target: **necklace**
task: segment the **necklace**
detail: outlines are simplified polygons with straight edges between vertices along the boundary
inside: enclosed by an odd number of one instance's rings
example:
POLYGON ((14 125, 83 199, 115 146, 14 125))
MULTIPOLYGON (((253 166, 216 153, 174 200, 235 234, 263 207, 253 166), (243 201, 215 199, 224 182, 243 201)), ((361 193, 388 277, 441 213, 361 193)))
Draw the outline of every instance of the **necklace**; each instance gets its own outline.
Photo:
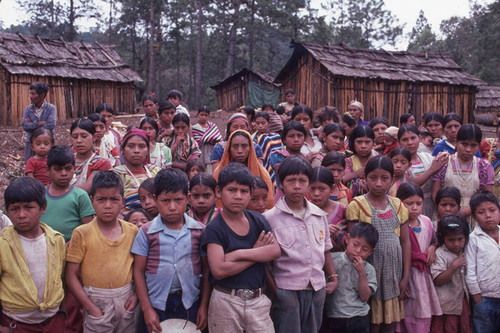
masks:
POLYGON ((413 227, 413 226, 411 227, 414 232, 416 233, 420 233, 422 230, 420 221, 417 217, 417 222, 418 222, 417 226, 413 227))
POLYGON ((456 171, 457 171, 460 184, 461 187, 466 187, 469 183, 470 178, 469 176, 471 172, 471 170, 473 166, 473 161, 469 164, 464 166, 460 164, 460 163, 457 156, 455 156, 456 171))

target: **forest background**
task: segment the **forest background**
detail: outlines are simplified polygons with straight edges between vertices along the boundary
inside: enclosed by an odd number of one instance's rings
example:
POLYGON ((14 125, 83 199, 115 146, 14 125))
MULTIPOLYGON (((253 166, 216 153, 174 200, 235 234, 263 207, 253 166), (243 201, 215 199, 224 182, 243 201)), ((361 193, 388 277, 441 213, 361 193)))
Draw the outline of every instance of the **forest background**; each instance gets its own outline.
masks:
POLYGON ((404 37, 408 40, 407 51, 446 52, 469 73, 492 85, 500 85, 500 0, 485 4, 469 0, 470 14, 466 17, 452 17, 441 22, 438 32, 432 29, 422 10, 410 33, 403 36, 403 26, 395 15, 385 7, 384 0, 323 0, 320 10, 313 8, 308 0, 65 0, 15 0, 24 14, 21 24, 6 26, 0 22, 0 30, 52 38, 63 38, 68 41, 86 41, 113 44, 120 55, 145 80, 137 86, 137 99, 154 90, 160 99, 165 99, 169 90, 178 89, 184 93, 186 103, 192 110, 204 104, 213 109, 217 107, 215 91, 209 87, 245 67, 274 76, 280 71, 292 53, 290 40, 337 44, 342 43, 353 48, 377 48, 383 45, 395 45, 404 37), (80 22, 95 22, 91 29, 80 22))

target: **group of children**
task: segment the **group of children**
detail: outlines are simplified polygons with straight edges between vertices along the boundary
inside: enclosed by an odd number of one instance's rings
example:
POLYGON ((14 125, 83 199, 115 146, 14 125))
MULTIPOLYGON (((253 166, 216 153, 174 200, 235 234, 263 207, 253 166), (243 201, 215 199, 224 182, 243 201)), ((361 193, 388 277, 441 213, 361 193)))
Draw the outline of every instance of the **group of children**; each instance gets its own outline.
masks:
POLYGON ((328 106, 318 111, 318 128, 312 110, 301 103, 277 114, 272 105, 265 105, 259 113, 247 107, 229 117, 224 138, 210 118, 209 108, 199 108, 197 125, 191 126, 190 116, 175 106, 183 98, 175 90, 169 101, 159 103, 151 96, 143 100, 146 116, 122 137, 111 129, 114 112, 106 103, 98 107, 96 114, 74 122, 70 129, 72 147, 55 145, 51 131, 41 128, 32 132, 30 139, 34 156, 27 161, 26 176, 13 181, 5 192, 5 206, 12 225, 0 233, 0 331, 72 332, 82 329, 86 332, 160 332, 169 319, 178 318, 192 322, 199 329, 214 332, 466 332, 498 332, 500 328, 500 250, 499 239, 500 205, 495 190, 496 141, 483 141, 479 126, 462 123, 458 115, 425 114, 422 127, 428 126, 434 141, 427 143, 425 131, 414 126, 414 115, 402 115, 399 130, 382 117, 363 122, 363 105, 354 100, 345 115, 328 106), (441 131, 435 130, 435 122, 441 123, 441 131), (436 146, 431 156, 428 144, 436 146))

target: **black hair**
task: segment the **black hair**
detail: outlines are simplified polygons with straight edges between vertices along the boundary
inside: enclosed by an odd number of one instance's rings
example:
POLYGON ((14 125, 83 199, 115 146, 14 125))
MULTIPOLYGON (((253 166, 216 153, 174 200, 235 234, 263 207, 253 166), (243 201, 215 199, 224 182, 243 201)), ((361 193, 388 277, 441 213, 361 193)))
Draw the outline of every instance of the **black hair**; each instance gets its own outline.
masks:
POLYGON ((403 182, 405 183, 401 183, 397 191, 396 197, 400 199, 401 201, 405 200, 410 197, 417 195, 423 199, 424 195, 421 187, 411 182, 403 182))
POLYGON ((161 170, 156 176, 154 180, 155 192, 157 199, 159 195, 164 192, 166 193, 170 192, 174 193, 180 191, 181 191, 186 195, 188 194, 189 186, 189 181, 186 173, 179 169, 173 168, 161 170))
POLYGON ((283 131, 281 132, 281 136, 282 142, 285 142, 286 137, 289 131, 294 130, 301 132, 304 136, 305 138, 307 135, 307 133, 303 125, 299 122, 291 120, 284 124, 283 131))
POLYGON ((322 166, 313 168, 313 174, 309 184, 311 184, 315 182, 319 182, 323 183, 327 185, 331 188, 334 186, 334 180, 332 172, 325 167, 322 166))
POLYGON ((233 162, 226 166, 220 171, 217 184, 220 192, 227 185, 233 181, 240 185, 248 186, 251 191, 253 188, 253 184, 252 175, 250 171, 246 166, 242 164, 237 162, 233 162))
POLYGON ((215 178, 211 175, 206 173, 199 173, 194 176, 193 176, 189 182, 189 190, 192 191, 192 189, 196 186, 204 186, 208 187, 215 193, 217 182, 215 178))
POLYGON ((377 229, 371 223, 361 222, 357 222, 352 228, 349 234, 350 238, 361 238, 365 239, 367 243, 371 246, 372 250, 375 249, 377 244, 379 240, 379 234, 377 229))
POLYGON ((158 110, 158 111, 160 115, 164 110, 176 109, 175 105, 172 102, 168 101, 164 101, 159 103, 158 110))
POLYGON ((178 122, 182 122, 186 124, 187 124, 188 128, 190 125, 190 118, 187 114, 183 113, 179 113, 175 115, 172 121, 172 124, 174 124, 178 122))
POLYGON ((209 107, 207 106, 200 106, 197 111, 198 113, 203 112, 207 112, 205 113, 210 114, 210 112, 211 112, 209 107))
POLYGON ((292 120, 299 114, 300 114, 304 113, 308 115, 312 123, 313 119, 313 114, 311 108, 303 104, 298 104, 300 105, 295 105, 292 110, 291 118, 292 120))
POLYGON ((499 210, 500 210, 500 205, 497 196, 493 193, 488 191, 482 190, 480 190, 475 193, 472 196, 470 200, 469 205, 471 209, 472 214, 475 218, 475 214, 477 209, 480 204, 486 202, 490 202, 496 205, 499 210))
POLYGON ((255 120, 256 113, 255 115, 255 109, 253 107, 249 106, 244 106, 241 110, 241 112, 245 114, 249 119, 250 123, 251 122, 255 120))
POLYGON ((368 160, 365 167, 365 172, 364 170, 365 177, 367 177, 369 173, 377 169, 382 169, 389 172, 393 177, 394 173, 394 169, 392 161, 386 156, 382 155, 378 155, 368 160))
POLYGON ((473 140, 479 144, 481 143, 482 137, 482 132, 479 126, 475 124, 466 124, 462 126, 461 127, 457 134, 457 140, 456 138, 457 143, 461 141, 473 140))
POLYGON ((148 178, 142 182, 139 187, 139 191, 140 189, 144 189, 148 192, 154 194, 156 193, 155 188, 154 182, 154 178, 148 178))
POLYGON ((376 125, 381 124, 383 124, 387 126, 388 127, 390 127, 390 125, 388 121, 385 117, 377 117, 373 119, 372 119, 369 125, 369 127, 373 129, 376 125))
POLYGON ((323 158, 321 165, 321 166, 326 167, 335 164, 340 164, 345 170, 346 165, 344 156, 342 153, 335 151, 331 151, 333 152, 328 152, 323 158))
POLYGON ((266 183, 259 177, 254 175, 252 176, 253 184, 253 189, 263 189, 267 191, 268 193, 269 189, 266 183))
POLYGON ((411 163, 411 152, 406 148, 401 146, 397 146, 394 150, 391 151, 390 156, 391 159, 398 155, 402 155, 404 157, 411 163))
POLYGON ((413 115, 410 113, 405 113, 400 116, 400 126, 405 125, 408 121, 413 115))
POLYGON ((420 131, 418 135, 419 135, 420 139, 421 138, 430 137, 428 136, 432 137, 432 136, 429 131, 425 130, 421 131, 420 131))
POLYGON ((33 142, 35 138, 44 134, 48 134, 49 135, 51 140, 51 144, 54 145, 54 136, 51 130, 48 129, 43 127, 37 127, 32 133, 30 139, 30 143, 34 143, 33 142))
POLYGON ((444 243, 444 238, 447 236, 460 234, 464 235, 465 239, 465 245, 467 245, 469 238, 469 226, 466 220, 462 216, 458 215, 448 215, 443 217, 438 221, 437 226, 437 234, 438 246, 442 246, 444 243))
POLYGON ((294 89, 290 89, 292 88, 288 89, 285 91, 285 96, 289 94, 291 94, 295 95, 295 93, 294 89))
POLYGON ((157 97, 155 97, 151 95, 149 95, 145 96, 142 100, 142 104, 143 104, 147 101, 149 100, 153 102, 154 104, 158 104, 158 102, 156 98, 157 97))
POLYGON ((270 108, 274 111, 275 108, 274 107, 272 104, 266 103, 267 104, 263 104, 261 108, 262 112, 263 111, 267 108, 270 108))
POLYGON ((39 95, 46 95, 48 92, 49 88, 47 84, 42 82, 35 82, 31 84, 30 83, 29 90, 35 90, 36 94, 39 95))
POLYGON ((339 121, 339 112, 336 108, 328 106, 324 106, 326 107, 321 108, 317 116, 317 122, 322 123, 330 119, 334 121, 334 123, 338 123, 339 121))
POLYGON ((114 111, 109 104, 105 103, 102 103, 97 106, 95 110, 96 113, 100 113, 104 111, 107 112, 112 113, 110 114, 115 115, 115 113, 114 111))
POLYGON ((442 124, 443 128, 444 128, 447 123, 452 121, 456 121, 460 123, 461 126, 463 124, 462 119, 460 116, 455 113, 447 113, 443 118, 442 124))
POLYGON ((412 133, 416 134, 417 136, 421 134, 420 133, 417 127, 413 125, 410 125, 406 124, 404 125, 403 125, 399 128, 397 136, 399 141, 403 135, 409 132, 412 133))
POLYGON ((445 186, 447 187, 443 187, 438 190, 435 198, 435 202, 436 206, 439 205, 440 201, 444 198, 450 198, 454 200, 460 208, 461 200, 461 193, 459 189, 457 187, 453 186, 445 186))
POLYGON ((204 173, 205 171, 205 166, 200 159, 192 159, 188 161, 186 165, 185 172, 188 175, 192 168, 196 166, 198 167, 201 173, 204 173))
POLYGON ((262 112, 257 112, 254 119, 256 120, 258 118, 264 118, 269 124, 270 120, 270 117, 268 113, 264 111, 260 111, 262 112))
POLYGON ((281 115, 285 113, 285 109, 284 106, 278 106, 276 109, 276 113, 279 115, 281 115))
POLYGON ((354 127, 356 124, 355 120, 351 116, 347 114, 343 114, 341 117, 341 120, 349 126, 347 127, 354 127))
POLYGON ((350 150, 355 154, 356 154, 355 145, 355 140, 358 138, 366 137, 374 141, 374 132, 369 126, 361 125, 355 128, 351 133, 350 137, 349 138, 349 150, 350 150))
POLYGON ((310 184, 313 174, 313 170, 310 164, 304 157, 297 155, 293 155, 286 158, 280 165, 278 171, 278 178, 280 183, 283 183, 285 178, 290 175, 294 175, 303 174, 307 176, 310 184))
POLYGON ((70 134, 77 128, 79 128, 93 135, 96 133, 94 124, 93 124, 92 120, 88 119, 80 118, 72 123, 70 129, 70 134))
POLYGON ((97 173, 93 179, 91 187, 90 192, 89 191, 90 196, 94 196, 97 190, 103 188, 118 188, 122 197, 124 196, 124 187, 123 182, 120 176, 110 169, 105 171, 101 171, 97 173))
POLYGON ((425 117, 424 122, 426 127, 430 121, 436 121, 442 124, 443 122, 443 116, 440 114, 436 112, 429 112, 425 117))
MULTIPOLYGON (((139 129, 142 129, 142 126, 146 123, 150 124, 155 130, 156 132, 156 136, 158 136, 159 132, 159 128, 158 123, 152 118, 147 116, 141 119, 139 126, 139 129)), ((156 139, 155 137, 154 139, 156 139)))
POLYGON ((101 114, 97 113, 91 113, 88 117, 88 119, 92 121, 92 122, 96 122, 100 121, 101 122, 104 124, 106 124, 106 122, 104 118, 101 114))
POLYGON ((47 204, 46 195, 46 190, 43 184, 39 181, 35 179, 30 177, 24 176, 16 179, 10 183, 4 193, 5 206, 7 210, 11 204, 19 203, 23 203, 36 202, 40 208, 44 208, 47 204))
POLYGON ((343 126, 337 123, 329 123, 331 124, 327 124, 323 129, 323 133, 325 138, 330 134, 336 132, 341 132, 345 138, 345 130, 343 126))
POLYGON ((142 213, 150 222, 152 219, 152 218, 148 212, 142 208, 135 208, 125 215, 123 219, 124 220, 128 222, 130 222, 130 217, 135 213, 142 213))
POLYGON ((75 156, 72 150, 69 146, 65 145, 55 145, 57 146, 52 146, 48 152, 47 157, 47 167, 49 168, 55 165, 62 167, 66 165, 66 164, 70 164, 75 165, 75 156))
POLYGON ((167 99, 172 98, 177 98, 178 96, 179 100, 182 100, 183 98, 183 94, 178 90, 170 90, 168 94, 167 99))

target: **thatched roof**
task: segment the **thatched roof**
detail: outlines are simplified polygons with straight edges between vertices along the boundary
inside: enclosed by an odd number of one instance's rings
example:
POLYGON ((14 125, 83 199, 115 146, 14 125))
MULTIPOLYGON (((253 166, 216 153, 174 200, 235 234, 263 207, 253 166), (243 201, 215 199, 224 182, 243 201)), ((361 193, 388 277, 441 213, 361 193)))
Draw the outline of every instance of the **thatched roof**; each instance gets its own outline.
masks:
POLYGON ((250 72, 250 75, 254 75, 259 79, 272 85, 278 86, 278 85, 274 83, 274 79, 271 75, 267 74, 265 74, 255 71, 250 70, 246 68, 243 68, 242 70, 226 78, 215 85, 211 86, 211 88, 216 89, 219 87, 224 85, 233 80, 238 79, 242 76, 246 75, 250 72))
POLYGON ((10 74, 26 74, 40 76, 64 77, 68 78, 124 82, 142 81, 141 77, 130 68, 121 58, 112 46, 95 43, 91 44, 83 42, 66 42, 61 38, 56 40, 18 34, 0 32, 0 63, 10 74))
POLYGON ((478 92, 476 95, 476 107, 481 108, 500 107, 500 86, 482 86, 478 88, 478 92))
POLYGON ((308 52, 332 73, 337 76, 397 81, 420 82, 432 82, 456 85, 478 86, 486 84, 484 82, 467 73, 445 53, 428 53, 359 49, 350 48, 344 45, 326 45, 292 41, 294 52, 286 65, 276 77, 275 82, 283 83, 286 79, 296 71, 299 58, 308 52))

